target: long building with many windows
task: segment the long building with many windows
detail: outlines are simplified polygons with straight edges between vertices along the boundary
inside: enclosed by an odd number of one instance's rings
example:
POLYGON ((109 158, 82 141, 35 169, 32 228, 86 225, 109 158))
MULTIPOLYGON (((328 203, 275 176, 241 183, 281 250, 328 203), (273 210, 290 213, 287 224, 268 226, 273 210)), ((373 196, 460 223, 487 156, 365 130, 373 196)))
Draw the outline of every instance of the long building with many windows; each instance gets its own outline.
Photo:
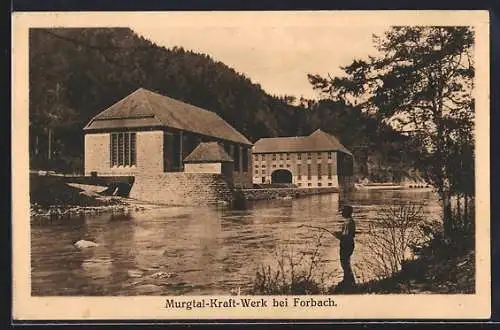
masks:
POLYGON ((343 146, 336 137, 319 129, 308 136, 265 138, 258 140, 254 145, 252 150, 253 160, 253 184, 291 184, 303 188, 334 187, 338 188, 345 183, 350 181, 353 174, 353 154, 343 146))

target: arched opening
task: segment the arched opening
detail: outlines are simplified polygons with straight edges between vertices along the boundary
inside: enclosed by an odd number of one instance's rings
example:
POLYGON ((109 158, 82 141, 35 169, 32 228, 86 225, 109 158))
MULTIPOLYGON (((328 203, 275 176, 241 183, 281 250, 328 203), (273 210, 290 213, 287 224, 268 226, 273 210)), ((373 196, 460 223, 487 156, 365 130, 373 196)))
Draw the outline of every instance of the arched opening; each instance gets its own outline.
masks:
POLYGON ((276 183, 292 183, 292 173, 288 170, 283 169, 279 169, 279 170, 274 171, 271 176, 271 181, 273 184, 276 183))

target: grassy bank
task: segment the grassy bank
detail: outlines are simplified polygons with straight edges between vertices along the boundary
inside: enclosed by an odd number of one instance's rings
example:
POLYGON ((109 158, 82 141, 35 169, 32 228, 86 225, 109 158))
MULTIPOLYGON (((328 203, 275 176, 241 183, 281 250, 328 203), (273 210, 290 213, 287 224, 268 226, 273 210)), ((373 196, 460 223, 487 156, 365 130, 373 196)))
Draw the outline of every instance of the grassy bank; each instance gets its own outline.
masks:
MULTIPOLYGON (((379 280, 375 280, 364 283, 358 285, 348 293, 361 294, 359 293, 389 294, 428 293, 451 294, 457 293, 464 294, 471 294, 475 292, 475 254, 472 248, 459 249, 453 244, 441 245, 440 250, 426 250, 418 259, 407 261, 400 272, 389 278, 379 280)), ((330 292, 336 292, 333 287, 330 292)))
MULTIPOLYGON (((274 295, 291 294, 295 295, 312 294, 453 294, 473 294, 475 290, 475 255, 472 246, 458 248, 456 244, 435 240, 425 249, 418 258, 405 262, 401 270, 390 277, 357 284, 354 288, 342 289, 336 285, 326 286, 325 278, 318 276, 312 276, 310 271, 307 276, 299 270, 299 263, 282 259, 278 264, 282 266, 275 270, 270 266, 264 267, 257 273, 252 294, 265 295, 270 294, 274 295), (295 271, 289 267, 286 264, 295 265, 295 271)), ((305 268, 313 269, 317 262, 313 260, 305 268)))

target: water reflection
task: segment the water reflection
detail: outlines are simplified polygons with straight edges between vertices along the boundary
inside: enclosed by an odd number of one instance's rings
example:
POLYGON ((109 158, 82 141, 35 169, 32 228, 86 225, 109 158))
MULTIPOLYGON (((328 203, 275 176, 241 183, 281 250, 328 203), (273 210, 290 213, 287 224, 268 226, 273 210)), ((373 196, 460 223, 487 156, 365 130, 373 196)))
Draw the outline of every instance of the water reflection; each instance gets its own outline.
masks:
MULTIPOLYGON (((344 201, 354 206, 354 216, 358 223, 358 230, 363 233, 379 209, 394 202, 419 201, 425 204, 425 212, 431 216, 439 217, 439 206, 434 195, 428 192, 394 191, 358 192, 341 199, 338 194, 321 195, 291 200, 281 200, 249 202, 243 207, 236 209, 220 207, 172 207, 120 214, 77 217, 49 223, 32 223, 32 291, 34 295, 126 295, 229 294, 230 290, 239 287, 243 293, 248 292, 257 267, 263 263, 273 262, 273 251, 280 248, 293 246, 295 250, 306 250, 313 242, 318 232, 310 228, 299 227, 304 224, 327 228, 332 231, 340 229, 342 222, 339 210, 344 201), (81 238, 99 243, 98 247, 79 250, 73 244, 81 238)), ((326 268, 333 273, 332 282, 342 276, 338 261, 338 241, 327 234, 323 236, 323 251, 326 268)), ((353 263, 357 268, 361 265, 363 251, 361 234, 357 238, 357 246, 353 258, 353 263)))

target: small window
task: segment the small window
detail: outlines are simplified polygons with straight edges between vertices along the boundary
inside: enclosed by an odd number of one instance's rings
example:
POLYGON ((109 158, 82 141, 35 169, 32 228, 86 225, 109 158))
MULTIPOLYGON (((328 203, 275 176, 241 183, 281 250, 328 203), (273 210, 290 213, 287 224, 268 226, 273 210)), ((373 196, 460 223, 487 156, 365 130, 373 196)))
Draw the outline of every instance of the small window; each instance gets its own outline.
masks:
POLYGON ((318 179, 321 179, 322 175, 322 171, 321 173, 322 168, 321 164, 318 164, 317 167, 317 171, 318 179))
POLYGON ((317 187, 319 187, 323 186, 322 185, 321 181, 320 183, 319 181, 317 185, 319 186, 317 187))
POLYGON ((264 164, 262 164, 261 167, 264 168, 267 166, 264 164))
POLYGON ((275 168, 276 168, 276 164, 273 164, 272 167, 275 168))
POLYGON ((328 186, 332 186, 332 183, 330 182, 329 181, 328 186))
POLYGON ((250 161, 248 160, 252 159, 248 156, 250 156, 250 149, 248 148, 242 148, 242 152, 243 172, 248 172, 248 171, 250 167, 250 161))
POLYGON ((265 170, 263 170, 262 169, 261 174, 265 174, 265 170))
POLYGON ((332 152, 328 152, 328 159, 332 159, 332 152))
POLYGON ((255 174, 259 174, 259 171, 257 170, 256 169, 255 174))
POLYGON ((299 188, 301 185, 302 187, 302 183, 298 183, 299 188))
POLYGON ((301 153, 297 153, 297 159, 300 160, 301 160, 301 156, 302 158, 301 154, 302 155, 301 153))
POLYGON ((289 168, 290 166, 290 164, 286 164, 286 167, 289 168))
POLYGON ((272 159, 272 160, 276 160, 277 156, 277 154, 273 154, 272 159))
POLYGON ((311 160, 312 156, 311 158, 311 153, 307 153, 307 159, 310 160, 311 160))
POLYGON ((281 153, 280 154, 280 160, 283 160, 284 155, 281 153))
POLYGON ((262 183, 265 183, 266 179, 266 177, 262 177, 261 179, 262 183))
POLYGON ((290 160, 290 154, 288 153, 286 153, 286 160, 290 160))
POLYGON ((312 183, 308 183, 309 188, 311 185, 312 187, 312 183))
POLYGON ((265 159, 265 155, 263 154, 261 154, 261 160, 264 160, 265 159))

